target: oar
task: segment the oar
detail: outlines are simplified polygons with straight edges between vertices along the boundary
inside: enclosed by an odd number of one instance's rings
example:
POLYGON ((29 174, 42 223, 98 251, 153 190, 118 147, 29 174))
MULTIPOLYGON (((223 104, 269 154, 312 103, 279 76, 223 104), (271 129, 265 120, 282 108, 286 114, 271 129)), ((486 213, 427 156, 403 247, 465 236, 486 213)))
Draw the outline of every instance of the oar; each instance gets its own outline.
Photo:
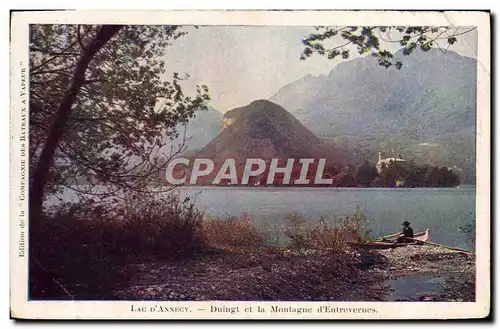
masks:
POLYGON ((405 237, 405 240, 407 240, 421 243, 430 245, 444 248, 448 249, 462 252, 467 253, 473 254, 473 252, 471 251, 459 248, 453 247, 448 246, 431 242, 425 241, 420 240, 408 237, 405 237))
POLYGON ((389 235, 381 237, 380 237, 374 240, 375 241, 382 241, 382 240, 391 238, 400 236, 403 233, 396 233, 394 234, 389 235))

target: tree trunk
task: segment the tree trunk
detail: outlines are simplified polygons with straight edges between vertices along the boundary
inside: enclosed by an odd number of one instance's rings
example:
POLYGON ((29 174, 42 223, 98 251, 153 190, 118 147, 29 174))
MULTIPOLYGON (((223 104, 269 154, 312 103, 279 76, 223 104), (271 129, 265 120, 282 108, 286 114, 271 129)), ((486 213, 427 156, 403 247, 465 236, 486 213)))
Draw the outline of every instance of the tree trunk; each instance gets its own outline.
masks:
POLYGON ((52 124, 50 131, 39 158, 33 177, 32 183, 29 194, 29 208, 30 228, 36 227, 41 219, 43 200, 49 172, 51 167, 56 149, 65 131, 66 125, 70 116, 73 104, 77 95, 85 81, 85 73, 91 61, 96 54, 122 27, 122 25, 103 25, 97 34, 83 51, 81 57, 77 63, 75 71, 73 75, 71 84, 64 97, 59 107, 54 121, 52 124))

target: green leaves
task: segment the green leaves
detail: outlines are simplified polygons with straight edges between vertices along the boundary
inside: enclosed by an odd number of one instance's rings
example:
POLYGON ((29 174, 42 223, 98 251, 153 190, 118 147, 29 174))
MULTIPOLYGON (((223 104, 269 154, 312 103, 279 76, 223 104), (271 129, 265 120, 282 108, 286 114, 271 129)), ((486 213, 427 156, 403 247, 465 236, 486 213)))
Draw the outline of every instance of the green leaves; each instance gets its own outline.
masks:
POLYGON ((350 50, 354 48, 360 55, 371 55, 377 58, 380 65, 386 68, 394 66, 399 70, 403 65, 402 61, 394 58, 393 52, 388 49, 384 49, 384 45, 397 44, 401 45, 402 53, 406 56, 411 55, 417 47, 424 51, 428 51, 433 48, 443 46, 438 42, 442 40, 449 45, 454 45, 457 41, 456 36, 472 31, 473 29, 463 31, 461 27, 444 26, 440 27, 418 26, 398 26, 392 27, 380 26, 338 27, 318 26, 314 28, 318 33, 313 33, 307 36, 302 41, 305 47, 300 57, 303 61, 316 53, 329 59, 335 59, 340 56, 344 60, 350 57, 350 50))
MULTIPOLYGON (((205 109, 205 104, 210 98, 207 86, 199 86, 195 95, 185 95, 181 86, 183 79, 176 73, 169 79, 165 75, 165 64, 162 58, 168 46, 175 40, 185 34, 178 26, 141 26, 124 26, 93 58, 85 75, 86 80, 74 103, 70 124, 66 129, 53 170, 59 173, 59 184, 69 183, 74 177, 85 177, 123 188, 138 188, 150 182, 156 183, 161 169, 159 158, 167 159, 162 150, 165 136, 174 138, 179 136, 178 127, 194 116, 196 111, 205 109), (71 161, 71 166, 63 165, 71 161)), ((84 45, 96 35, 99 25, 30 25, 30 66, 31 70, 30 93, 31 152, 35 163, 40 148, 43 144, 59 103, 67 90, 68 83, 84 45)))

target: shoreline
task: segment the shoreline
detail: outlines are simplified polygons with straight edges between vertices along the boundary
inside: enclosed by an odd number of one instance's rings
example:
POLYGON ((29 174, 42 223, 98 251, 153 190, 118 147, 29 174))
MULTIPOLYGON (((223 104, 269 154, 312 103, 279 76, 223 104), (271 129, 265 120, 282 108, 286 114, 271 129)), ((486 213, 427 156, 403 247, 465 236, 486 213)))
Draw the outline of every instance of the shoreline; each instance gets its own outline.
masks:
POLYGON ((126 278, 121 287, 116 287, 112 294, 114 298, 121 300, 190 300, 195 301, 218 300, 265 301, 456 301, 473 301, 475 282, 475 256, 427 246, 409 246, 376 252, 362 252, 352 250, 340 255, 324 250, 307 249, 299 250, 286 248, 266 247, 253 250, 233 249, 221 249, 183 261, 164 261, 132 262, 121 269, 121 275, 126 278), (394 280, 411 280, 422 275, 439 282, 437 289, 435 284, 411 293, 411 283, 409 289, 412 296, 408 297, 409 291, 404 291, 393 285, 394 280))
POLYGON ((425 245, 401 247, 387 250, 355 250, 349 241, 362 241, 361 231, 365 218, 358 208, 353 215, 343 217, 332 225, 325 223, 311 223, 308 218, 292 214, 282 226, 261 230, 249 215, 227 218, 207 218, 192 205, 186 206, 173 198, 162 202, 132 199, 127 203, 113 208, 111 213, 97 213, 96 220, 86 220, 96 215, 95 211, 58 215, 47 221, 35 240, 45 252, 37 256, 42 266, 32 268, 30 284, 33 299, 118 300, 178 300, 205 301, 210 300, 259 301, 335 301, 472 300, 475 292, 465 294, 460 290, 452 287, 455 276, 459 279, 458 284, 474 287, 474 261, 471 257, 425 245), (456 275, 466 262, 469 273, 461 277, 456 275), (421 278, 412 278, 416 275, 426 275, 422 280, 429 281, 423 287, 417 284, 421 278), (279 246, 275 245, 281 237, 287 237, 287 244, 279 246), (439 288, 441 284, 450 287, 451 293, 439 288), (413 292, 408 293, 406 286, 413 286, 413 292))
POLYGON ((381 253, 387 257, 389 261, 385 269, 388 279, 392 283, 399 281, 397 285, 400 291, 394 291, 395 285, 391 285, 391 299, 395 301, 443 301, 462 302, 475 300, 475 254, 468 254, 431 246, 425 245, 423 246, 411 246, 381 251, 381 253), (417 288, 417 295, 408 295, 417 288))

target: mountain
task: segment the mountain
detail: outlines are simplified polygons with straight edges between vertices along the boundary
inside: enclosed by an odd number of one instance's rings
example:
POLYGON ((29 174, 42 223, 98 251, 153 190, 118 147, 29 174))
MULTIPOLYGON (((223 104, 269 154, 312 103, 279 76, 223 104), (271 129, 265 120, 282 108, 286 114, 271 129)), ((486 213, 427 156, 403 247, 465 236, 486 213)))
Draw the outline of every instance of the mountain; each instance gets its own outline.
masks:
POLYGON ((401 52, 396 53, 394 57, 403 59, 403 66, 401 70, 391 67, 387 69, 378 65, 375 57, 364 57, 340 63, 329 74, 316 77, 307 76, 280 89, 270 100, 286 108, 318 136, 334 142, 340 147, 350 149, 353 154, 375 161, 378 151, 390 151, 394 149, 408 157, 415 157, 422 161, 451 166, 455 165, 467 171, 473 176, 475 158, 476 60, 462 56, 454 52, 434 49, 427 52, 417 51, 410 56, 403 56, 401 52))
POLYGON ((192 150, 201 148, 217 136, 220 132, 223 115, 212 107, 208 107, 208 110, 204 111, 199 111, 194 118, 189 121, 187 125, 186 133, 188 150, 192 150))
POLYGON ((268 162, 273 158, 278 158, 282 160, 295 157, 297 164, 299 158, 326 158, 332 175, 338 168, 332 165, 337 164, 350 160, 330 145, 317 137, 298 120, 282 107, 267 100, 256 100, 246 106, 233 109, 225 114, 222 123, 222 131, 218 136, 199 151, 194 154, 192 158, 208 158, 214 161, 216 169, 222 165, 227 158, 235 158, 239 173, 247 158, 260 158, 268 162))
MULTIPOLYGON (((190 119, 185 127, 186 129, 185 141, 186 151, 192 152, 196 150, 200 149, 217 136, 220 132, 223 115, 214 108, 209 106, 207 111, 197 111, 194 118, 190 119)), ((170 145, 174 145, 175 148, 181 142, 184 131, 184 127, 180 124, 177 128, 181 137, 173 141, 169 141, 167 136, 164 138, 164 142, 166 142, 170 145)))

